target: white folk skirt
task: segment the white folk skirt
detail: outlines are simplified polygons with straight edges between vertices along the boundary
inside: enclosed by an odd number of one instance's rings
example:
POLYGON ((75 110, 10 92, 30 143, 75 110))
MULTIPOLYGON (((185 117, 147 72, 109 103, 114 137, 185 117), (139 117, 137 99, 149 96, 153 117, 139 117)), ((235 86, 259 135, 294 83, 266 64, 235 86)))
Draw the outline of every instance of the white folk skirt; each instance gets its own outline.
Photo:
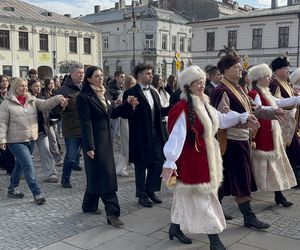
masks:
POLYGON ((198 233, 209 234, 216 234, 222 232, 226 228, 226 224, 222 208, 219 202, 217 195, 213 193, 209 194, 204 194, 196 192, 182 192, 174 187, 173 200, 171 214, 171 219, 172 223, 179 224, 181 229, 186 232, 198 234, 198 233))

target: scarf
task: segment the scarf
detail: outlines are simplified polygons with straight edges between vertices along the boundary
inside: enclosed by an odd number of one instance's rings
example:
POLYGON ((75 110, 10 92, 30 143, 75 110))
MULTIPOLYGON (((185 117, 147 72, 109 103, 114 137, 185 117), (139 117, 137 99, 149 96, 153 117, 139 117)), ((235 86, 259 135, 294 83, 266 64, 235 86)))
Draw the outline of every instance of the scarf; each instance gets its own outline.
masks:
POLYGON ((90 84, 90 86, 94 92, 95 92, 101 103, 104 106, 105 110, 106 112, 107 110, 107 105, 105 96, 105 92, 106 92, 105 88, 103 84, 102 83, 100 87, 99 87, 92 84, 90 84))
POLYGON ((26 101, 26 96, 17 96, 17 99, 22 106, 24 106, 26 101))

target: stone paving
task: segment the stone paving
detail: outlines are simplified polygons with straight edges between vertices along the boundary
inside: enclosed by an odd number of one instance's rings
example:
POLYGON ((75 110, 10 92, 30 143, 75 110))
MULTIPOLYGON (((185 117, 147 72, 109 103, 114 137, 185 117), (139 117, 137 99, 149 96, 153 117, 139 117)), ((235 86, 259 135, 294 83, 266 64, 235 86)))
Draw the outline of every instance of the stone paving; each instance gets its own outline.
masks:
MULTIPOLYGON (((164 202, 151 208, 144 208, 138 204, 134 196, 135 191, 133 171, 130 170, 131 177, 118 177, 119 188, 118 195, 122 211, 122 219, 125 224, 121 229, 115 229, 110 226, 106 225, 104 213, 100 215, 84 214, 81 210, 81 203, 85 187, 85 171, 72 173, 73 189, 63 189, 59 184, 43 183, 38 158, 35 153, 35 160, 38 178, 47 200, 46 204, 42 206, 36 206, 24 180, 21 180, 20 189, 26 195, 22 200, 8 199, 6 195, 9 178, 4 171, 0 171, 0 249, 6 250, 11 249, 42 249, 46 250, 69 249, 112 249, 137 250, 148 249, 152 250, 167 249, 208 249, 208 241, 206 235, 189 235, 194 240, 192 245, 182 245, 176 240, 170 241, 167 233, 170 220, 170 211, 172 199, 172 193, 162 185, 162 191, 159 195, 164 202)), ((222 240, 229 249, 252 250, 256 249, 285 250, 300 250, 300 190, 293 189, 285 193, 295 205, 289 208, 274 205, 273 194, 258 192, 253 195, 253 207, 259 218, 272 224, 271 228, 261 232, 242 227, 242 218, 232 198, 225 198, 223 206, 225 211, 235 217, 227 223, 227 228, 221 235, 222 240)), ((103 206, 100 201, 100 207, 103 212, 103 206)), ((60 175, 62 169, 58 168, 60 175)))

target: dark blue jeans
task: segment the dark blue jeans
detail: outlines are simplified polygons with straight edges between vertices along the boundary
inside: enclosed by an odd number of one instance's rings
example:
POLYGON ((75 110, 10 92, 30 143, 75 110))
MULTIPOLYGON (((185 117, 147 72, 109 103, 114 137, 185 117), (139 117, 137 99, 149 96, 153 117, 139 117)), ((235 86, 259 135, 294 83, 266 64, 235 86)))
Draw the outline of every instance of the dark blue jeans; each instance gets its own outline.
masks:
POLYGON ((29 187, 34 197, 35 196, 41 194, 41 190, 37 182, 35 170, 34 165, 32 159, 32 153, 34 149, 34 141, 29 141, 31 142, 17 143, 9 143, 8 146, 15 158, 15 164, 14 169, 11 175, 9 188, 13 188, 18 187, 22 173, 23 171, 24 176, 29 187))
POLYGON ((80 154, 81 146, 82 143, 81 138, 70 137, 66 137, 65 140, 66 152, 64 160, 63 171, 62 178, 62 182, 66 182, 70 181, 70 178, 73 166, 79 165, 80 154))

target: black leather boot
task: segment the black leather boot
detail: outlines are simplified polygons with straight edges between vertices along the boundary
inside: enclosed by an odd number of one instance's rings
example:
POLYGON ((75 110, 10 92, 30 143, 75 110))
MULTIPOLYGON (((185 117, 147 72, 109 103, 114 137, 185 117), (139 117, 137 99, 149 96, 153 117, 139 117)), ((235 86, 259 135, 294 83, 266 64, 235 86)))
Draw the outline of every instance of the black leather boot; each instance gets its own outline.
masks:
POLYGON ((270 225, 257 219, 255 214, 251 208, 250 203, 249 201, 238 205, 240 210, 244 217, 244 226, 249 228, 252 227, 258 229, 265 229, 270 227, 270 225))
POLYGON ((297 183, 297 187, 300 188, 300 166, 295 166, 294 171, 295 176, 297 183))
POLYGON ((293 205, 293 203, 288 201, 287 200, 286 198, 281 191, 276 191, 274 192, 275 194, 275 201, 276 205, 280 204, 285 207, 289 207, 293 205))
POLYGON ((175 236, 179 241, 185 244, 191 244, 192 242, 192 240, 184 235, 184 234, 180 229, 180 225, 178 224, 171 223, 169 230, 169 239, 172 240, 173 240, 175 236))
POLYGON ((208 236, 210 243, 210 250, 226 250, 225 246, 224 246, 219 237, 218 234, 208 234, 208 236))

